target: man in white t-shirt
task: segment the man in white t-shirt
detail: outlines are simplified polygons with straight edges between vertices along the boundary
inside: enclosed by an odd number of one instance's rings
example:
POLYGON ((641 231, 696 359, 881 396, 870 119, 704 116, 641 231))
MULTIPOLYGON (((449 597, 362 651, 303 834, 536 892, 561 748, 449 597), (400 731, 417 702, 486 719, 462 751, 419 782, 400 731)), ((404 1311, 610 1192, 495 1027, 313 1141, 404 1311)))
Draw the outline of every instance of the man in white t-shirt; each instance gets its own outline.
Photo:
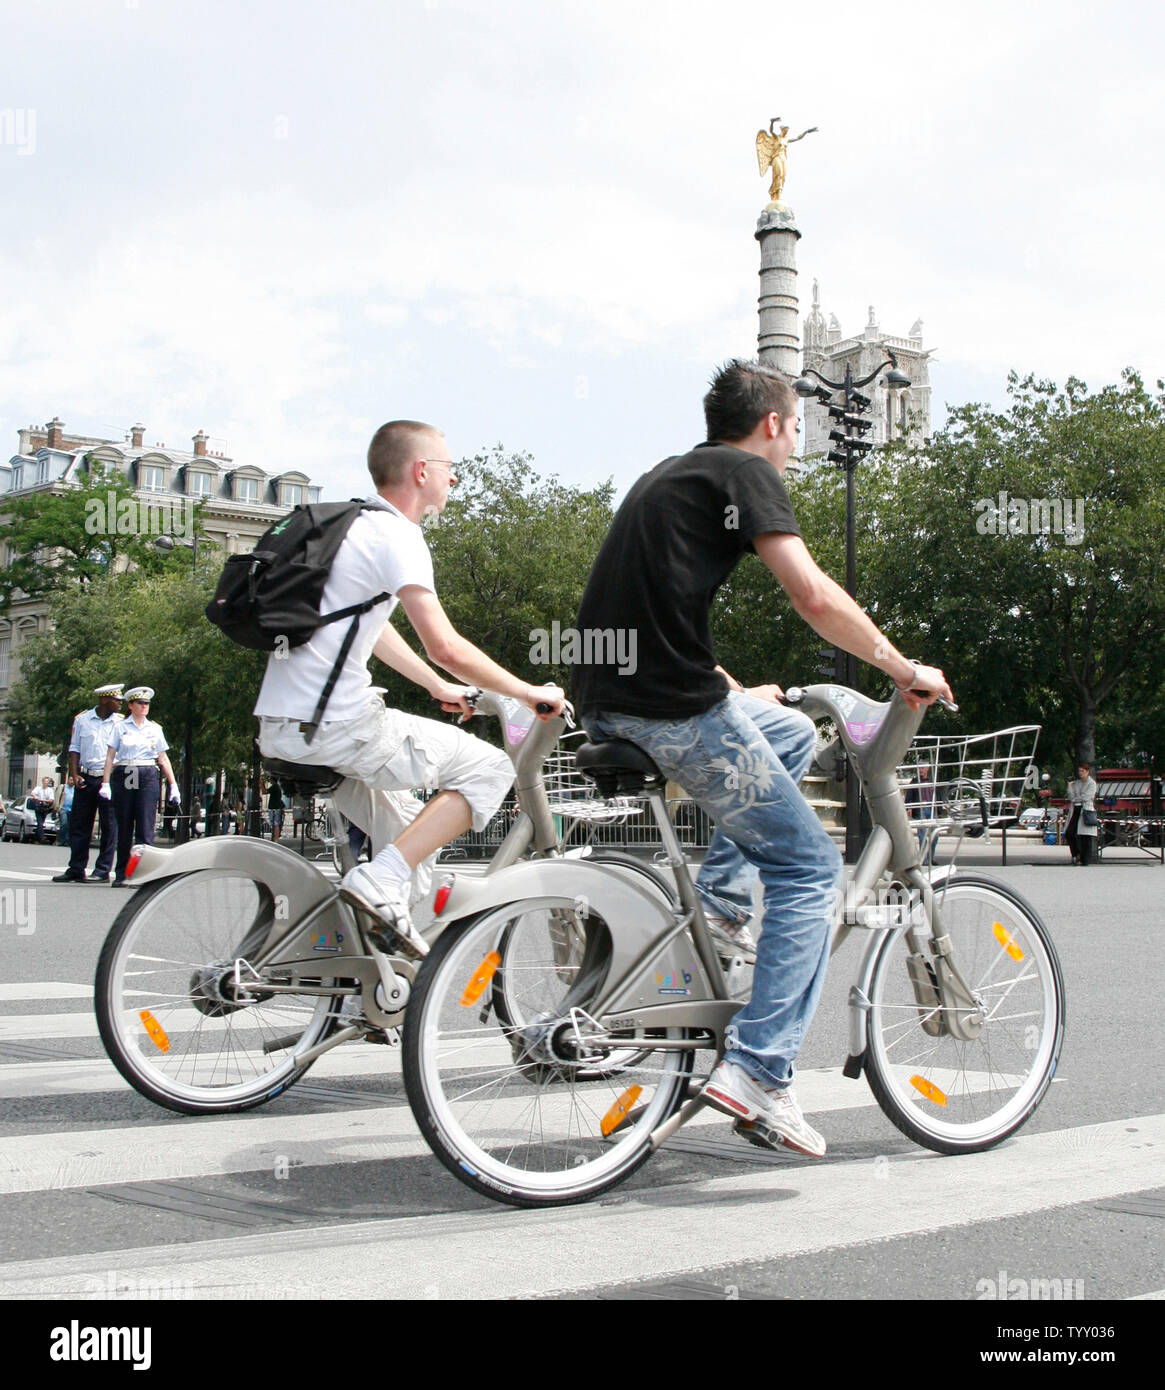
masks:
POLYGON ((445 711, 471 715, 464 686, 449 682, 413 652, 387 620, 399 601, 431 660, 464 682, 512 696, 532 709, 550 707, 543 719, 563 712, 564 694, 558 687, 531 687, 499 666, 454 629, 435 592, 431 557, 419 523, 423 515, 442 512, 456 476, 445 437, 436 427, 415 421, 392 421, 377 430, 368 450, 368 465, 376 490, 374 506, 357 516, 336 554, 320 604, 320 613, 334 612, 386 591, 391 597, 364 615, 313 742, 306 743, 306 730, 346 634, 347 623, 323 625, 304 646, 271 655, 254 713, 261 718, 260 749, 265 756, 332 767, 346 776, 334 795, 338 810, 372 837, 373 860, 350 871, 342 881, 343 892, 385 925, 375 943, 388 951, 407 946, 418 956, 428 949, 409 917, 410 877, 438 849, 472 827, 481 830, 502 803, 515 774, 505 753, 455 727, 388 709, 372 684, 367 662, 372 654, 429 692, 445 711), (415 786, 438 791, 424 807, 400 794, 415 786))

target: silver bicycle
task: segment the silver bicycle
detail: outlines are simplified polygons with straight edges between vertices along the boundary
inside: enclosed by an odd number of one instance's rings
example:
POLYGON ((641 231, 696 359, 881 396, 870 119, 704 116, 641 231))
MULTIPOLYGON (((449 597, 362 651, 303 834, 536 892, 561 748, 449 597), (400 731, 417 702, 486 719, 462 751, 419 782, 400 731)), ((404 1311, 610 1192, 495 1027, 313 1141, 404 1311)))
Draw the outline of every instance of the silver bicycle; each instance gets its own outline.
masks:
MULTIPOLYGON (((646 796, 665 849, 665 868, 634 860, 546 856, 519 863, 509 839, 510 863, 479 879, 449 875, 437 891, 445 928, 414 979, 404 1027, 404 1079, 413 1113, 432 1150, 458 1179, 489 1197, 518 1206, 550 1206, 590 1199, 626 1178, 704 1105, 696 1093, 723 1050, 725 1028, 738 1008, 665 807, 663 778, 645 752, 624 740, 584 746, 575 759, 606 796, 646 796)), ((862 783, 873 826, 837 911, 833 951, 853 934, 864 941, 849 996, 849 1046, 844 1075, 866 1078, 882 1110, 910 1139, 941 1153, 986 1150, 1016 1131, 1037 1108, 1055 1073, 1064 1029, 1064 983, 1052 939, 1035 910, 1010 887, 978 872, 922 871, 917 828, 907 818, 898 772, 923 717, 896 694, 884 704, 837 685, 788 691, 787 702, 834 724, 862 783)), ((526 836, 547 845, 554 833, 540 771, 531 760, 519 780, 526 836)), ((948 790, 950 820, 985 806, 979 785, 953 783, 948 790)))
MULTIPOLYGON (((114 921, 100 954, 95 983, 95 1006, 100 1036, 111 1059, 131 1086, 159 1105, 187 1114, 223 1113, 260 1106, 294 1085, 321 1054, 350 1040, 396 1041, 418 963, 403 951, 387 954, 375 950, 365 935, 366 919, 321 867, 282 843, 233 836, 199 839, 173 850, 135 845, 126 873, 135 891, 114 921)), ((521 812, 485 873, 489 877, 526 855, 555 856, 562 852, 558 828, 540 780, 540 768, 567 725, 561 717, 540 722, 518 702, 491 693, 474 692, 478 711, 497 718, 516 773, 521 812)), ((329 794, 341 778, 332 768, 267 761, 266 766, 296 795, 319 798, 325 827, 322 857, 342 873, 353 866, 345 827, 329 794)), ((525 1020, 518 974, 499 995, 499 1006, 514 1023, 525 1020)), ((563 929, 559 945, 564 970, 577 942, 563 929)), ((427 936, 436 936, 443 924, 439 903, 427 936)))

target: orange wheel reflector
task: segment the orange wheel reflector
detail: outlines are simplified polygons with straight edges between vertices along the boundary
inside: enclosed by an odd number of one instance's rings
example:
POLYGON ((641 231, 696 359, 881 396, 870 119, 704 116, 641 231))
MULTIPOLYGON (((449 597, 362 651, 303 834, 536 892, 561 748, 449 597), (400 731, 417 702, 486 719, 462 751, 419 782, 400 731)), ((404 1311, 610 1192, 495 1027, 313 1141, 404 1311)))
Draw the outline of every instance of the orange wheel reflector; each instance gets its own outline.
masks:
POLYGON ((169 1038, 160 1024, 149 1010, 141 1010, 139 1016, 147 1033, 158 1049, 164 1053, 168 1052, 170 1048, 169 1038))
POLYGON ((938 1087, 921 1076, 916 1074, 910 1078, 910 1084, 926 1098, 937 1105, 944 1107, 947 1105, 947 1097, 938 1087))
POLYGON ((634 1085, 624 1092, 603 1118, 600 1126, 603 1137, 608 1137, 625 1119, 642 1092, 642 1088, 638 1085, 634 1085))
POLYGON ((491 952, 484 959, 467 985, 460 1002, 462 1006, 471 1006, 477 1001, 493 977, 496 970, 501 964, 501 956, 496 952, 491 952))
POLYGON ((1004 926, 996 921, 993 925, 993 933, 1011 959, 1018 961, 1024 959, 1024 952, 1004 926))

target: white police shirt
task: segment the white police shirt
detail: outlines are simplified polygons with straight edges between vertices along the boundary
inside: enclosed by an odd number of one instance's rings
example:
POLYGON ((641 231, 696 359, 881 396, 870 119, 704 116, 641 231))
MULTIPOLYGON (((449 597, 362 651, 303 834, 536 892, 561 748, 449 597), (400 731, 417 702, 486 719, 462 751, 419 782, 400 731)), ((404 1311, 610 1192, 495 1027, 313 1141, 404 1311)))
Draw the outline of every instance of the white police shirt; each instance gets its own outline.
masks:
MULTIPOLYGON (((356 718, 364 712, 373 689, 368 663, 377 640, 396 605, 399 588, 414 584, 435 593, 432 559, 421 528, 380 497, 372 497, 369 509, 357 515, 337 552, 319 605, 324 615, 361 602, 386 591, 391 597, 361 617, 357 634, 324 713, 324 722, 356 718)), ((350 625, 350 619, 319 627, 308 643, 284 653, 272 652, 254 711, 255 716, 310 721, 350 625)))
POLYGON ((168 745, 160 725, 147 718, 139 728, 131 716, 116 725, 109 746, 114 750, 116 766, 123 766, 131 763, 156 762, 160 753, 166 752, 168 745))
POLYGON ((79 767, 82 772, 94 776, 100 776, 104 770, 106 755, 114 730, 126 717, 120 712, 114 712, 105 719, 101 719, 95 707, 75 716, 68 752, 77 753, 79 767))

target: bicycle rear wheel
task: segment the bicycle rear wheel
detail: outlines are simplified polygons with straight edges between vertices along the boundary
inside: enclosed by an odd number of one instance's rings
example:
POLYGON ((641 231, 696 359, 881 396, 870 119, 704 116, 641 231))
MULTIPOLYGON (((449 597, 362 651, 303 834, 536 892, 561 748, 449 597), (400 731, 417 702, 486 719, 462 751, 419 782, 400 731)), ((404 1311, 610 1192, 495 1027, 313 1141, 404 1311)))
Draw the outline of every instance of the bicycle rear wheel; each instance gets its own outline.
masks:
POLYGON ((908 970, 909 942, 902 931, 887 936, 872 972, 865 1070, 872 1091, 889 1119, 915 1142, 942 1153, 965 1153, 988 1149, 1016 1131, 1038 1107, 1054 1075, 1063 1040, 1064 992, 1061 970, 1051 937, 1037 914, 1018 894, 988 878, 961 874, 941 896, 943 926, 952 943, 954 961, 979 1003, 984 1021, 978 1038, 962 1041, 949 1033, 946 1016, 954 1012, 927 1001, 924 983, 921 998, 908 970))
POLYGON ((124 905, 104 944, 96 971, 95 1004, 100 1036, 115 1067, 136 1090, 159 1105, 189 1115, 245 1110, 275 1097, 307 1071, 294 1057, 333 1032, 344 995, 268 992, 244 968, 239 978, 253 987, 240 993, 235 986, 235 962, 260 949, 274 918, 275 904, 268 886, 240 871, 200 870, 143 887, 124 905))
POLYGON ((405 1021, 404 1066, 407 1095, 420 1129, 438 1157, 458 1179, 487 1196, 517 1206, 552 1206, 586 1200, 624 1180, 650 1156, 650 1132, 674 1111, 683 1097, 694 1059, 678 1031, 659 1034, 659 1048, 618 1041, 586 1042, 593 1030, 584 1013, 604 980, 609 960, 609 928, 593 913, 582 920, 583 943, 575 961, 564 962, 557 946, 564 916, 575 909, 570 899, 545 899, 493 909, 446 930, 432 948, 415 981, 405 1021), (503 973, 508 982, 504 992, 493 990, 494 977, 503 973))

